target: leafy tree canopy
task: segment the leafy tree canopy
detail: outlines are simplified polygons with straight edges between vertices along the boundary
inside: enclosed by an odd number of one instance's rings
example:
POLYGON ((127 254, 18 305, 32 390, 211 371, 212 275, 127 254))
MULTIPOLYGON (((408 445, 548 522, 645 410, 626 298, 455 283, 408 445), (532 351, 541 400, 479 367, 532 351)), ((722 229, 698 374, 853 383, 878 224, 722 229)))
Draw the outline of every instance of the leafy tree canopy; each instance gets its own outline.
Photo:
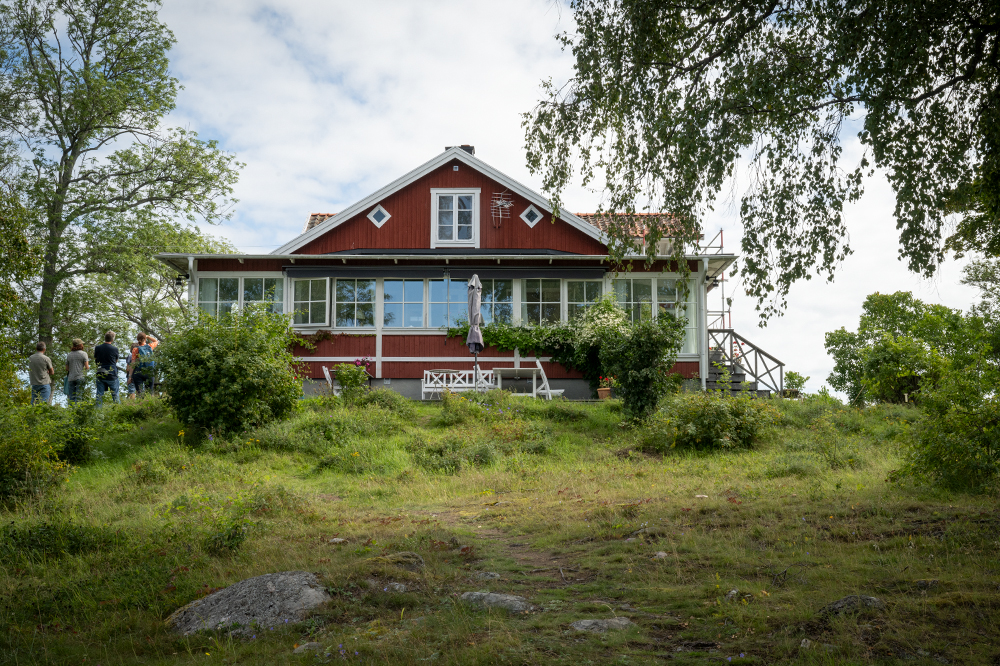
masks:
POLYGON ((0 6, 0 138, 17 147, 17 190, 24 206, 35 213, 28 235, 40 250, 41 268, 37 284, 36 335, 51 344, 61 302, 64 314, 78 301, 79 277, 125 272, 132 260, 121 245, 145 239, 144 229, 178 220, 214 222, 227 216, 239 164, 212 141, 201 141, 192 131, 165 128, 162 121, 173 108, 178 86, 168 72, 167 53, 175 38, 157 16, 157 0, 14 0, 0 6))
POLYGON ((977 316, 963 316, 962 312, 942 305, 924 303, 907 291, 890 294, 875 293, 866 298, 857 332, 851 332, 842 327, 825 335, 825 347, 836 363, 828 381, 832 387, 847 394, 851 403, 860 405, 869 402, 904 402, 928 387, 927 382, 936 383, 950 365, 959 369, 969 364, 972 355, 978 353, 988 332, 982 319, 977 316))
MULTIPOLYGON (((672 233, 668 227, 683 219, 689 231, 729 187, 743 186, 739 207, 744 230, 742 276, 764 319, 783 310, 791 283, 817 275, 832 279, 837 264, 850 252, 843 215, 844 203, 858 201, 875 166, 885 172, 896 195, 895 216, 901 243, 900 254, 911 270, 929 277, 943 258, 946 215, 956 212, 967 214, 953 247, 1000 247, 997 200, 1000 138, 998 76, 1000 50, 1000 4, 973 0, 879 2, 874 0, 680 3, 670 0, 572 0, 578 33, 560 37, 575 58, 575 76, 562 88, 546 83, 544 100, 525 117, 528 162, 556 203, 578 166, 586 184, 604 178, 607 208, 614 211, 669 211, 677 217, 650 221, 653 240, 672 233), (844 163, 842 137, 845 126, 857 133, 865 152, 856 162, 844 163), (736 164, 741 157, 748 163, 747 181, 737 184, 736 164)), ((610 233, 613 258, 638 249, 629 232, 617 228, 610 233)), ((653 254, 656 242, 646 244, 646 253, 653 254)))

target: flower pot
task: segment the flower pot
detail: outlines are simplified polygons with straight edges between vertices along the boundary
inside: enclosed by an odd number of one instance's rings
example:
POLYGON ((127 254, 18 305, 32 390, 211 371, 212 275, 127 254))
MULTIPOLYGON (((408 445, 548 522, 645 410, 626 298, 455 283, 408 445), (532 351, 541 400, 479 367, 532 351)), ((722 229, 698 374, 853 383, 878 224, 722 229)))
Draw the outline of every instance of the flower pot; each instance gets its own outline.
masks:
POLYGON ((610 399, 612 390, 609 386, 606 388, 598 388, 597 391, 599 399, 604 400, 610 399))

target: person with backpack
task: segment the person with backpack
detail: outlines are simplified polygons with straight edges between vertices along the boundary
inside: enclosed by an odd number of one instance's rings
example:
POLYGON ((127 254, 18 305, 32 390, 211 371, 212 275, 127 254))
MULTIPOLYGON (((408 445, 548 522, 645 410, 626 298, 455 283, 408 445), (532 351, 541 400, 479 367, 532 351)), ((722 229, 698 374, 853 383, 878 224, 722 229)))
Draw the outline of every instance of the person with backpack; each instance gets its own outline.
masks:
POLYGON ((104 337, 104 343, 96 347, 94 351, 94 358, 97 365, 96 380, 96 406, 102 406, 103 396, 106 391, 111 391, 113 400, 116 404, 119 403, 119 383, 118 370, 119 350, 113 343, 116 335, 114 331, 108 331, 104 337))
POLYGON ((147 390, 151 395, 153 389, 155 376, 155 363, 152 359, 153 350, 158 346, 158 340, 151 335, 140 332, 137 337, 138 346, 133 351, 131 366, 132 366, 132 379, 138 397, 142 397, 147 390))

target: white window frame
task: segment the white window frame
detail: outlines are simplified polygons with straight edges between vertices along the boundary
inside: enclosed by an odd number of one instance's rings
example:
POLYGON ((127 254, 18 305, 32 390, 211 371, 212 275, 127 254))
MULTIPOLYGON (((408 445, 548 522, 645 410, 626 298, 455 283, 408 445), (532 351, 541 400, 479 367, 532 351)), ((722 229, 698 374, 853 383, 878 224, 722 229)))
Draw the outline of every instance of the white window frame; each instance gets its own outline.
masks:
POLYGON ((367 217, 377 228, 381 228, 392 216, 380 203, 368 213, 367 217), (381 222, 377 221, 374 216, 380 210, 385 216, 381 222))
MULTIPOLYGON (((289 307, 287 311, 291 317, 292 327, 298 329, 305 329, 327 327, 330 325, 332 310, 331 278, 327 277, 320 278, 288 278, 286 286, 287 290, 289 307), (295 308, 295 283, 304 280, 326 280, 326 316, 324 321, 320 323, 299 324, 294 322, 295 308)), ((307 302, 320 302, 311 300, 307 302)))
POLYGON ((534 228, 534 226, 540 222, 543 216, 542 212, 537 209, 532 203, 520 214, 521 219, 530 227, 528 228, 534 228), (532 222, 526 217, 530 211, 534 211, 536 215, 536 219, 532 222))
POLYGON ((282 304, 285 315, 289 313, 289 280, 281 271, 243 272, 237 271, 200 271, 195 278, 195 292, 192 301, 195 307, 200 310, 201 296, 200 279, 238 278, 238 296, 235 307, 241 309, 245 306, 244 297, 244 278, 275 278, 284 280, 283 290, 284 296, 282 304))
MULTIPOLYGON (((433 188, 430 190, 431 196, 431 212, 430 247, 434 249, 439 248, 458 247, 480 248, 480 200, 481 188, 433 188), (472 216, 472 240, 438 240, 438 212, 439 195, 450 195, 456 197, 460 195, 473 195, 472 216)), ((456 215, 455 226, 457 236, 457 213, 456 215)))
MULTIPOLYGON (((329 278, 330 282, 329 289, 329 298, 331 303, 329 317, 332 328, 342 331, 347 331, 368 332, 374 331, 380 327, 378 318, 379 312, 379 302, 381 299, 381 294, 382 280, 378 278, 360 276, 356 277, 329 278), (356 289, 356 282, 360 280, 370 280, 374 282, 375 298, 372 302, 373 308, 373 326, 365 326, 343 327, 337 325, 336 310, 339 303, 337 299, 336 290, 336 283, 340 280, 354 280, 356 289)), ((356 307, 359 301, 352 301, 355 305, 355 321, 357 312, 356 307)))

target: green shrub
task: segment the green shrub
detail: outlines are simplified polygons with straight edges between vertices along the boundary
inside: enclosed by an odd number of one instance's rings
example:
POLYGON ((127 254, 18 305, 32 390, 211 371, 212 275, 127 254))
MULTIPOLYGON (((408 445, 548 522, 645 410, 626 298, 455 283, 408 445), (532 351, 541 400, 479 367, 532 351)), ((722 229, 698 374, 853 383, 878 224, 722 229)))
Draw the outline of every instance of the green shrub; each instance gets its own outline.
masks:
POLYGON ((96 527, 75 523, 71 520, 58 517, 32 523, 11 523, 0 527, 0 553, 5 561, 42 556, 57 557, 82 553, 111 548, 120 540, 128 538, 107 527, 96 527))
POLYGON ((924 418, 913 425, 905 465, 897 478, 909 477, 955 490, 980 492, 988 489, 1000 475, 1000 397, 996 393, 1000 371, 989 363, 985 349, 980 351, 978 362, 965 368, 947 372, 938 387, 923 390, 924 418))
POLYGON ((341 388, 340 398, 348 405, 358 404, 364 396, 368 388, 368 376, 365 366, 354 363, 340 363, 333 368, 337 381, 341 388))
POLYGON ((0 410, 0 501, 6 501, 17 496, 42 493, 64 481, 70 470, 70 465, 59 457, 60 447, 55 412, 59 410, 46 405, 11 407, 0 410))
POLYGON ((700 449, 750 447, 765 435, 779 420, 779 414, 768 402, 744 394, 733 396, 724 393, 704 392, 679 393, 668 400, 643 428, 640 435, 640 448, 650 452, 663 453, 672 448, 691 448, 700 449))
POLYGON ((240 549, 247 539, 253 523, 243 512, 239 512, 234 515, 225 515, 216 520, 203 542, 203 548, 207 553, 219 556, 233 553, 240 549))
POLYGON ((669 374, 684 338, 685 319, 668 316, 661 316, 655 319, 646 319, 634 324, 625 331, 604 341, 600 350, 600 358, 606 374, 614 377, 617 395, 621 398, 624 412, 630 418, 643 419, 653 413, 657 405, 672 385, 669 374))
POLYGON ((387 389, 373 389, 364 394, 360 401, 360 405, 365 406, 374 405, 393 413, 405 419, 411 419, 416 415, 416 411, 412 401, 406 398, 397 392, 387 389))
POLYGON ((262 308, 248 307, 217 319, 202 312, 196 324, 165 341, 159 351, 159 361, 170 406, 184 424, 217 433, 230 433, 257 427, 290 415, 302 393, 301 383, 295 372, 295 358, 289 350, 295 339, 287 317, 276 315, 262 308))
POLYGON ((446 391, 442 395, 442 410, 440 414, 435 420, 436 425, 448 427, 463 424, 471 421, 484 419, 485 411, 483 405, 460 394, 446 391))
POLYGON ((306 409, 285 421, 275 422, 226 441, 219 441, 218 446, 224 450, 239 450, 248 444, 264 450, 285 451, 296 451, 315 454, 325 453, 330 447, 344 441, 371 438, 383 439, 404 430, 405 422, 400 416, 375 404, 351 408, 341 407, 306 409))

